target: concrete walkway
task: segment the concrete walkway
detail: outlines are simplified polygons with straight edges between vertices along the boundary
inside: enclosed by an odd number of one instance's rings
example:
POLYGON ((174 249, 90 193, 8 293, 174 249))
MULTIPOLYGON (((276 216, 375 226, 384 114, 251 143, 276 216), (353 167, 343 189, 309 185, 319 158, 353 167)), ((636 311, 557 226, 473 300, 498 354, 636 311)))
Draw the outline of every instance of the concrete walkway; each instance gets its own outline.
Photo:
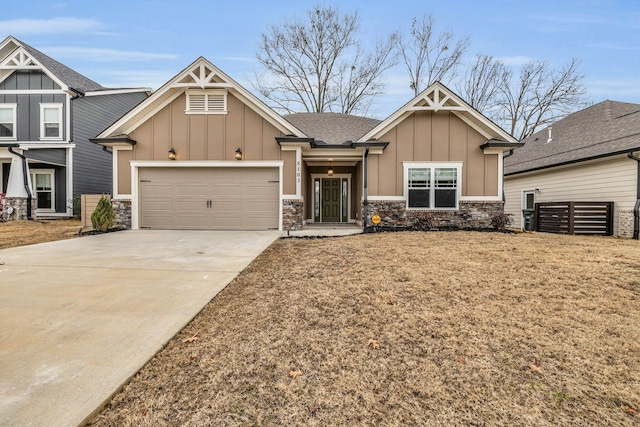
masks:
POLYGON ((315 224, 313 225, 307 225, 301 230, 291 231, 283 233, 283 237, 336 237, 360 234, 364 231, 360 226, 353 224, 338 224, 334 225, 326 224, 315 224))
POLYGON ((281 232, 127 231, 10 249, 0 250, 0 426, 76 426, 86 421, 125 382, 134 374, 259 254, 280 236, 281 232))

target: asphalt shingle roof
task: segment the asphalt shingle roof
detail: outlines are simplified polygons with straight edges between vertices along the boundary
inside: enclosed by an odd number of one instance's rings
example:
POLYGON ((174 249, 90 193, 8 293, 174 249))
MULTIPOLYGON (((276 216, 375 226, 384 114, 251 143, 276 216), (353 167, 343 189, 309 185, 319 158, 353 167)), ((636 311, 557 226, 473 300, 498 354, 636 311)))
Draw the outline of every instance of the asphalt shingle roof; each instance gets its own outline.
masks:
POLYGON ((523 140, 524 146, 515 150, 512 156, 505 158, 505 175, 513 174, 615 154, 640 148, 640 104, 635 104, 607 100, 572 114, 553 124, 551 132, 552 140, 548 143, 549 131, 548 127, 523 140))
POLYGON ((379 123, 380 120, 370 118, 338 113, 296 113, 284 116, 284 118, 308 136, 314 138, 317 142, 321 141, 331 145, 342 144, 348 141, 356 141, 379 123))
POLYGON ((71 88, 84 92, 94 91, 104 89, 104 87, 90 79, 82 75, 53 59, 38 50, 19 40, 15 39, 17 41, 24 47, 24 49, 60 80, 71 88))

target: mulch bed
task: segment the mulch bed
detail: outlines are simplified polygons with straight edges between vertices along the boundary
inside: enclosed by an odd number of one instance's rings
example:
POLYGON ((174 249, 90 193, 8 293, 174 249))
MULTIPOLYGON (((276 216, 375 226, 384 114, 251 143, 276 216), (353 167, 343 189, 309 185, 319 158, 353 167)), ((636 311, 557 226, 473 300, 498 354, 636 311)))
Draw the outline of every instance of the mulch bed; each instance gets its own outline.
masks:
POLYGON ((636 241, 597 237, 463 232, 434 233, 410 232, 369 234, 332 239, 281 239, 266 250, 135 376, 91 423, 96 426, 162 426, 166 425, 269 426, 518 425, 522 426, 581 425, 639 425, 640 417, 640 244, 636 241))

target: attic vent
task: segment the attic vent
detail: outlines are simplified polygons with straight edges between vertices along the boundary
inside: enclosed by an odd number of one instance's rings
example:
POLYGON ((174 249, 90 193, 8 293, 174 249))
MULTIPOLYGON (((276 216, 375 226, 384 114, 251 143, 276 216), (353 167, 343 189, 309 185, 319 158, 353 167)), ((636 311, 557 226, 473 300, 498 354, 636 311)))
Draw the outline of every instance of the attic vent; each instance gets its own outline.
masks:
POLYGON ((201 90, 199 91, 187 91, 186 96, 186 114, 227 114, 227 92, 224 90, 201 90))

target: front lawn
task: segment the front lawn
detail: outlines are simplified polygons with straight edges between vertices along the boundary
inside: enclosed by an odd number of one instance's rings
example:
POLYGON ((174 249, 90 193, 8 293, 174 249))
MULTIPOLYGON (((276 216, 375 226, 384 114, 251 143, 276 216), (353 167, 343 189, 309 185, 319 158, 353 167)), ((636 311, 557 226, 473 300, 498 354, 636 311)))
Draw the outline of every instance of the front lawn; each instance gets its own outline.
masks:
POLYGON ((55 220, 29 221, 23 220, 16 221, 0 222, 0 249, 46 242, 73 238, 78 236, 78 232, 81 227, 80 219, 57 219, 55 220))
POLYGON ((286 239, 277 241, 243 272, 125 386, 92 422, 95 426, 232 425, 390 426, 395 425, 437 426, 466 425, 639 425, 640 401, 640 244, 636 241, 594 237, 463 232, 403 232, 321 239, 286 239))

